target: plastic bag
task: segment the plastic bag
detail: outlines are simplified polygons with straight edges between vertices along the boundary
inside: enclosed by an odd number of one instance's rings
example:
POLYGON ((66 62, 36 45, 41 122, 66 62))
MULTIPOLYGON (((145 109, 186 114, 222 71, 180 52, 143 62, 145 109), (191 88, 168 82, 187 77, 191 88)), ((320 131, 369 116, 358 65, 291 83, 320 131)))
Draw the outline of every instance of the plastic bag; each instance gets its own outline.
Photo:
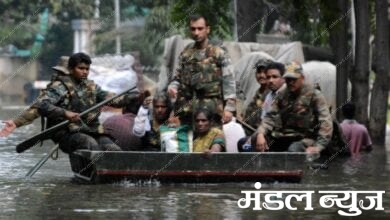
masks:
POLYGON ((161 146, 161 150, 165 152, 193 152, 193 146, 192 142, 193 138, 193 132, 191 128, 187 125, 185 125, 177 127, 170 127, 166 126, 162 125, 164 126, 160 126, 160 134, 161 146))

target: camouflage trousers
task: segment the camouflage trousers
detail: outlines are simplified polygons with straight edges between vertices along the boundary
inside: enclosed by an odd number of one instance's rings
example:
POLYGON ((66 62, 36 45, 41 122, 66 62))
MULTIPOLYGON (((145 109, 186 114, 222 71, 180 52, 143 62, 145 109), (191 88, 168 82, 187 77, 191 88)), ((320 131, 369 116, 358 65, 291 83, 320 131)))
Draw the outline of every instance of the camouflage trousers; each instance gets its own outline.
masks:
POLYGON ((214 119, 216 126, 222 128, 222 121, 221 121, 223 113, 223 105, 224 107, 223 99, 218 97, 212 98, 197 98, 195 97, 191 99, 179 98, 175 105, 174 110, 174 114, 179 117, 181 124, 186 124, 193 128, 194 124, 194 115, 195 111, 199 108, 206 108, 210 110, 214 115, 214 119))
POLYGON ((76 133, 62 132, 63 134, 59 142, 59 148, 64 152, 68 154, 76 150, 81 149, 86 149, 96 151, 119 151, 122 149, 118 145, 113 142, 110 138, 104 135, 99 134, 95 135, 91 135, 79 132, 76 133))

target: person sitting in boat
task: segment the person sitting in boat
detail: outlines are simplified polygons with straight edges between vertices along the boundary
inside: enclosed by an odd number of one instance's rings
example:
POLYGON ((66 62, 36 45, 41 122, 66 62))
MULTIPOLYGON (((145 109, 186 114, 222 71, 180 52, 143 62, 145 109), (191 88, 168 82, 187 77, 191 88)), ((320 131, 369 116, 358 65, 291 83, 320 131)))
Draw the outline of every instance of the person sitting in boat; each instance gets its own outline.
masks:
MULTIPOLYGON (((10 134, 18 127, 29 124, 31 124, 35 119, 40 117, 35 107, 31 108, 31 107, 22 112, 18 117, 13 119, 14 120, 7 120, 2 122, 6 125, 5 126, 0 132, 0 137, 8 136, 10 134)), ((52 70, 53 70, 51 81, 53 81, 59 75, 68 75, 69 71, 67 67, 68 65, 69 57, 67 56, 61 56, 56 66, 52 66, 52 70)), ((31 100, 30 104, 34 103, 36 99, 32 100, 31 100)))
MULTIPOLYGON (((262 106, 258 108, 257 113, 261 113, 260 117, 256 116, 256 118, 258 125, 256 128, 260 125, 262 120, 265 116, 272 108, 272 104, 278 95, 283 92, 286 88, 285 79, 282 77, 285 73, 285 66, 281 63, 272 61, 267 63, 266 67, 264 69, 267 81, 267 89, 268 93, 266 94, 263 102, 261 102, 262 106)), ((238 141, 241 143, 237 145, 239 153, 240 152, 253 151, 256 138, 250 137, 246 137, 238 141)), ((265 148, 261 150, 263 152, 269 149, 265 148)), ((251 116, 246 116, 249 117, 251 116)))
POLYGON ((269 91, 268 87, 268 83, 267 79, 266 70, 267 65, 273 61, 266 59, 260 59, 255 65, 256 73, 255 71, 255 76, 256 80, 260 86, 246 109, 244 117, 246 122, 253 127, 256 128, 260 125, 261 121, 262 111, 262 107, 266 96, 269 91))
POLYGON ((224 111, 223 118, 222 116, 223 128, 223 132, 226 138, 226 151, 229 152, 236 153, 238 152, 237 148, 237 144, 240 139, 245 137, 246 135, 242 125, 236 122, 236 119, 230 111, 224 111))
POLYGON ((130 105, 126 106, 122 109, 122 114, 112 116, 107 118, 103 123, 104 133, 108 135, 112 138, 114 142, 118 144, 121 149, 125 151, 132 151, 143 150, 143 144, 141 138, 133 134, 134 121, 138 111, 140 107, 143 103, 145 98, 150 97, 150 92, 146 90, 135 102, 130 105))
POLYGON ((218 128, 213 126, 215 123, 213 119, 213 113, 209 109, 205 108, 198 108, 195 113, 194 116, 195 130, 193 144, 193 152, 205 152, 205 153, 226 151, 225 144, 225 138, 222 130, 218 128))
POLYGON ((329 107, 324 96, 321 92, 311 85, 304 83, 304 76, 302 67, 299 63, 291 62, 286 65, 286 71, 283 77, 285 78, 287 89, 279 93, 272 102, 271 109, 267 113, 263 119, 255 134, 256 138, 256 143, 255 147, 256 151, 263 151, 268 148, 271 151, 284 151, 318 153, 328 147, 331 140, 333 129, 332 118, 329 111, 329 107))
MULTIPOLYGON (((71 121, 66 127, 62 128, 46 139, 51 138, 55 143, 59 143, 59 148, 66 153, 70 153, 78 149, 101 150, 121 150, 104 132, 103 128, 98 121, 99 110, 92 111, 82 117, 81 118, 80 113, 94 106, 98 103, 113 95, 103 90, 91 80, 87 79, 91 62, 91 58, 86 54, 82 53, 76 53, 69 57, 68 66, 69 74, 59 74, 48 84, 46 89, 42 90, 41 94, 33 105, 26 111, 9 122, 3 130, 11 131, 16 128, 30 123, 40 116, 47 117, 48 121, 48 128, 67 120, 71 121)), ((134 100, 138 98, 139 92, 134 92, 120 97, 111 102, 110 106, 121 107, 131 104, 134 100)), ((1 131, 1 135, 6 134, 1 131)))
POLYGON ((159 151, 161 150, 160 135, 160 126, 168 123, 169 118, 172 108, 170 100, 166 93, 158 93, 151 99, 151 97, 145 99, 143 105, 139 109, 136 117, 134 121, 134 126, 132 132, 135 136, 142 138, 144 147, 144 150, 159 151), (152 120, 149 120, 149 112, 151 100, 153 110, 152 115, 152 120))

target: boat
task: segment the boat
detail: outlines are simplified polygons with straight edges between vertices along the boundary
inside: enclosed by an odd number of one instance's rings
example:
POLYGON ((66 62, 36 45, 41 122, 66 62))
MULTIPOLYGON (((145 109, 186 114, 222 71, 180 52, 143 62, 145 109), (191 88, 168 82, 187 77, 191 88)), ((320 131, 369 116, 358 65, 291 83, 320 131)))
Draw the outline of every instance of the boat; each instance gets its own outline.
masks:
POLYGON ((237 182, 272 182, 276 181, 283 182, 300 182, 305 170, 307 166, 307 158, 308 154, 295 152, 275 152, 257 153, 253 152, 239 153, 213 153, 209 154, 201 153, 178 153, 156 152, 114 151, 100 151, 78 150, 69 155, 72 170, 76 178, 85 181, 92 183, 103 183, 114 182, 123 180, 134 181, 145 181, 156 180, 162 183, 214 183, 237 182))

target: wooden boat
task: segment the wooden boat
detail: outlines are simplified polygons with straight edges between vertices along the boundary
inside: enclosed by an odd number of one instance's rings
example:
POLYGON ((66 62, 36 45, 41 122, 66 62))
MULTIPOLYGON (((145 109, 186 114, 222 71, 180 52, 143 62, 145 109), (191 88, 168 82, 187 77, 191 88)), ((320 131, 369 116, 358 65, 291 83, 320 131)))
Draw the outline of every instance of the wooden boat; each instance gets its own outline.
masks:
POLYGON ((94 183, 101 183, 125 180, 135 181, 144 180, 157 180, 161 182, 188 183, 210 183, 255 181, 266 182, 280 181, 289 182, 300 182, 303 175, 304 170, 307 166, 306 159, 308 154, 304 153, 276 152, 258 153, 213 153, 209 155, 202 153, 173 153, 159 152, 99 151, 79 150, 70 155, 70 159, 72 170, 77 178, 85 180, 94 183))

